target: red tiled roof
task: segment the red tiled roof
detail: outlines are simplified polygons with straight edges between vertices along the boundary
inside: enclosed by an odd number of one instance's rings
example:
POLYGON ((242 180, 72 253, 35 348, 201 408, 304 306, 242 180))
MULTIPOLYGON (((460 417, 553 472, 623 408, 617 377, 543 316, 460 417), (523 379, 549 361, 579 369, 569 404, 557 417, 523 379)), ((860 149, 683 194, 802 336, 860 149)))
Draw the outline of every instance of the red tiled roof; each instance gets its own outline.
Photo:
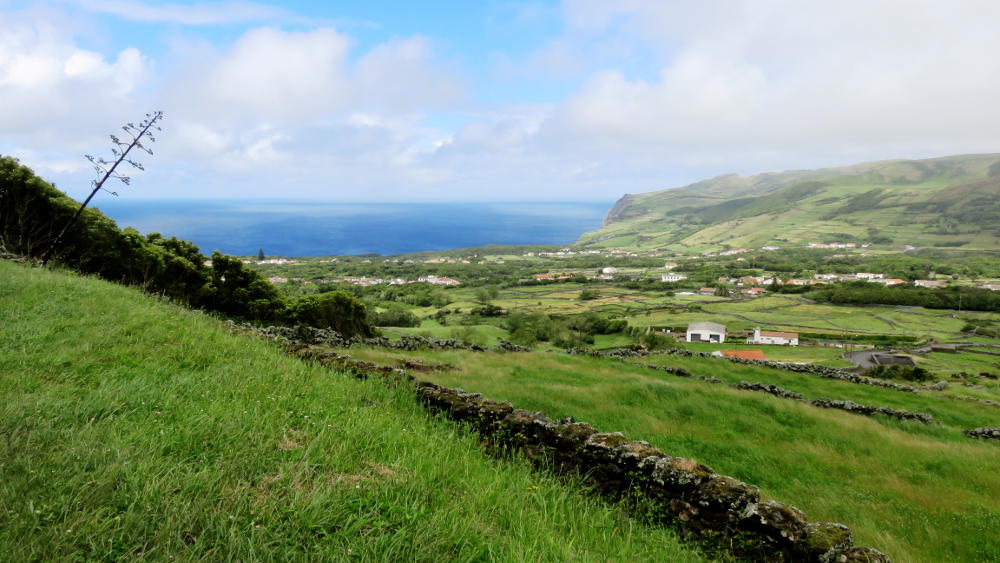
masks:
POLYGON ((761 331, 760 334, 765 337, 775 337, 789 339, 797 339, 799 334, 795 333, 781 332, 765 331, 761 331))
POLYGON ((733 358, 753 360, 765 360, 766 358, 762 350, 758 349, 754 349, 750 350, 722 350, 722 354, 727 357, 733 358))

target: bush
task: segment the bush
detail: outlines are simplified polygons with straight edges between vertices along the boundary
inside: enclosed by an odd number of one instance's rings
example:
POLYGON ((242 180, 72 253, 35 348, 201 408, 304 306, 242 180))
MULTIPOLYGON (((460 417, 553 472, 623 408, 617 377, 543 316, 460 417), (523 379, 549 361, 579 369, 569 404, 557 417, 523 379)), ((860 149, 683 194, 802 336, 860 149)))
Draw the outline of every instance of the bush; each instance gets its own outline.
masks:
POLYGON ((863 372, 863 375, 874 378, 883 379, 895 379, 897 378, 917 382, 928 381, 932 379, 933 375, 927 370, 918 366, 913 366, 891 365, 886 366, 882 365, 877 365, 863 372))
POLYGON ((450 338, 461 341, 464 344, 468 346, 473 345, 486 346, 486 337, 480 331, 473 327, 465 326, 452 328, 449 332, 450 338))
POLYGON ((335 291, 300 298, 289 307, 289 320, 294 324, 302 324, 322 328, 332 329, 346 337, 358 336, 369 337, 374 335, 374 331, 368 321, 365 309, 362 303, 350 294, 342 291, 335 291))
POLYGON ((373 310, 369 313, 369 323, 375 326, 404 327, 415 327, 420 325, 420 320, 410 311, 404 307, 397 304, 392 304, 386 310, 381 312, 373 310))
MULTIPOLYGON (((212 255, 212 281, 208 292, 201 304, 204 308, 222 313, 229 316, 258 321, 279 322, 283 321, 287 314, 287 307, 278 290, 258 273, 246 267, 240 260, 216 251, 212 255)), ((322 329, 326 326, 314 325, 322 329)))
POLYGON ((639 343, 649 350, 661 350, 675 348, 679 348, 680 346, 675 339, 671 336, 652 331, 648 331, 639 337, 639 343))
POLYGON ((475 308, 470 311, 470 314, 483 317, 497 317, 502 316, 506 313, 502 308, 491 303, 488 303, 480 307, 475 308))

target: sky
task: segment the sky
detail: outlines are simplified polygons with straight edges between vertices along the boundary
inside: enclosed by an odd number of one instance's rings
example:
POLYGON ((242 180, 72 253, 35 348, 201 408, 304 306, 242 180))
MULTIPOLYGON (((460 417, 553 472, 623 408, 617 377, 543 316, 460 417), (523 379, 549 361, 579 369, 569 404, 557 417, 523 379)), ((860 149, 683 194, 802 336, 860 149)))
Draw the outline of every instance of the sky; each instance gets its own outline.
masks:
POLYGON ((109 186, 123 197, 351 201, 613 201, 623 194, 666 189, 721 174, 814 168, 875 160, 1000 151, 1000 2, 993 0, 672 0, 294 1, 277 3, 252 1, 52 0, 45 2, 0 0, 0 154, 12 155, 74 197, 86 196, 95 173, 83 154, 110 157, 109 134, 155 110, 163 110, 162 129, 129 186, 109 186))

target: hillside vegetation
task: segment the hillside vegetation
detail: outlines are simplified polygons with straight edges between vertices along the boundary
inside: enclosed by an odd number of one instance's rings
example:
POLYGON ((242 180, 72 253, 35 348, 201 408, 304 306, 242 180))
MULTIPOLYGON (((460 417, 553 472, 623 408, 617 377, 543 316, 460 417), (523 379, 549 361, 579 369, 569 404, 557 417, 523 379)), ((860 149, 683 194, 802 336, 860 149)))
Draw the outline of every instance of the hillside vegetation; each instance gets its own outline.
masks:
POLYGON ((1000 241, 1000 153, 868 163, 820 170, 722 176, 675 189, 623 196, 610 210, 601 229, 584 235, 578 242, 584 246, 654 248, 696 251, 820 242, 867 242, 884 246, 931 246, 968 249, 996 249, 1000 241))
POLYGON ((234 318, 282 324, 302 323, 331 328, 345 335, 372 336, 373 328, 369 325, 363 305, 347 294, 339 292, 289 301, 258 273, 239 260, 215 251, 209 260, 193 243, 157 233, 141 234, 133 228, 119 229, 114 221, 93 207, 86 208, 74 223, 69 222, 81 205, 13 158, 0 155, 0 257, 8 254, 32 260, 43 260, 51 246, 53 263, 82 273, 97 275, 106 280, 138 287, 187 305, 212 311, 234 318), (59 234, 65 227, 67 232, 60 238, 59 234))
POLYGON ((573 416, 601 428, 622 430, 629 438, 646 440, 669 455, 698 460, 721 472, 761 487, 766 496, 801 507, 811 519, 840 522, 851 527, 857 544, 875 547, 900 562, 993 561, 1000 559, 1000 484, 995 477, 1000 471, 1000 447, 987 440, 974 440, 960 433, 964 428, 1000 425, 1000 408, 957 398, 975 393, 983 398, 1000 399, 995 387, 979 391, 952 384, 947 390, 910 393, 711 358, 652 355, 632 361, 687 369, 696 377, 680 377, 615 359, 582 357, 556 353, 493 354, 456 351, 425 351, 407 352, 353 348, 346 351, 359 358, 388 365, 419 359, 428 365, 449 365, 453 368, 421 373, 421 377, 449 387, 459 387, 556 417, 573 416), (828 398, 932 414, 934 424, 866 416, 825 409, 759 392, 739 390, 723 385, 742 381, 766 383, 812 398, 828 398), (722 383, 700 380, 697 376, 718 378, 722 383))
POLYGON ((502 560, 525 561, 610 560, 701 561, 703 556, 679 544, 672 532, 643 526, 514 460, 493 460, 484 455, 474 437, 457 432, 452 425, 427 416, 409 390, 356 380, 285 356, 272 344, 231 333, 219 321, 107 282, 0 261, 0 450, 0 552, 7 561, 127 560, 132 561, 502 560))

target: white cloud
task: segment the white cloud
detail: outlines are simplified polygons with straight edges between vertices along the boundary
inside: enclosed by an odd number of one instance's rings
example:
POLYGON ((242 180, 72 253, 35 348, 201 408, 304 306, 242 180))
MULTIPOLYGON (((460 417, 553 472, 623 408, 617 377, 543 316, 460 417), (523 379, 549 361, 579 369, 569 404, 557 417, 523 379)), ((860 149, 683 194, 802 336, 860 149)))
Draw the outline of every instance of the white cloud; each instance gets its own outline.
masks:
POLYGON ((199 61, 192 61, 171 84, 167 107, 175 108, 185 118, 234 123, 292 120, 321 117, 328 111, 342 106, 350 99, 349 82, 344 70, 351 40, 331 28, 305 32, 287 32, 272 28, 259 28, 244 33, 232 47, 199 61))
POLYGON ((234 1, 188 4, 154 4, 132 0, 88 0, 79 3, 89 11, 108 14, 134 21, 174 23, 188 25, 208 25, 288 19, 292 16, 288 11, 276 6, 244 1, 234 1))
POLYGON ((206 167, 225 174, 253 171, 257 183, 293 182, 302 194, 328 194, 329 185, 345 185, 339 178, 353 177, 350 184, 376 188, 405 182, 405 172, 399 171, 414 164, 430 141, 441 134, 422 126, 423 110, 443 106, 460 94, 460 83, 449 73, 436 67, 430 42, 421 37, 390 40, 362 53, 353 53, 351 38, 330 28, 293 32, 272 28, 260 28, 248 31, 227 48, 198 52, 198 63, 185 66, 171 82, 164 107, 178 129, 177 134, 164 136, 163 150, 167 156, 201 159, 206 167))
MULTIPOLYGON (((146 43, 107 53, 77 39, 75 24, 52 9, 5 16, 0 40, 0 147, 60 173, 72 173, 69 155, 99 151, 106 133, 154 108, 165 110, 164 131, 143 182, 146 195, 329 197, 355 199, 613 199, 621 193, 657 189, 724 172, 835 165, 870 159, 1000 150, 1000 33, 1000 3, 973 0, 896 2, 884 0, 827 3, 775 0, 639 1, 567 0, 562 7, 563 32, 539 40, 533 53, 493 52, 503 76, 458 69, 441 61, 464 60, 454 53, 437 53, 439 37, 391 37, 359 47, 360 38, 330 26, 240 27, 235 39, 210 43, 211 35, 172 30, 172 53, 160 56, 146 43), (562 96, 537 104, 521 104, 490 92, 491 79, 536 101, 536 81, 562 96), (464 87, 473 75, 485 82, 472 91, 487 92, 492 102, 473 100, 464 87)), ((186 25, 229 25, 293 17, 280 8, 254 3, 151 4, 127 0, 96 0, 83 7, 127 19, 186 25)), ((532 6, 524 25, 551 15, 532 6)))
POLYGON ((108 123, 120 120, 123 112, 133 109, 135 91, 147 77, 149 62, 136 48, 126 48, 110 57, 79 47, 58 23, 60 19, 39 17, 40 12, 31 11, 6 15, 0 39, 0 130, 4 131, 5 141, 27 149, 33 148, 48 151, 60 149, 76 150, 99 137, 94 132, 106 129, 108 123))
POLYGON ((660 52, 664 63, 654 79, 628 78, 613 69, 597 72, 565 105, 555 126, 583 135, 601 150, 618 146, 627 151, 651 142, 656 148, 686 152, 711 151, 744 153, 751 162, 765 147, 792 166, 806 155, 829 158, 850 147, 863 147, 874 157, 891 156, 891 150, 925 152, 938 150, 946 138, 956 150, 995 150, 1000 144, 1000 111, 990 101, 1000 97, 1000 34, 994 33, 1000 20, 1000 4, 972 0, 946 3, 924 1, 907 3, 905 10, 894 1, 817 3, 786 0, 685 3, 627 1, 614 3, 580 0, 566 3, 567 19, 575 33, 600 35, 615 29, 625 29, 639 42, 660 52))

